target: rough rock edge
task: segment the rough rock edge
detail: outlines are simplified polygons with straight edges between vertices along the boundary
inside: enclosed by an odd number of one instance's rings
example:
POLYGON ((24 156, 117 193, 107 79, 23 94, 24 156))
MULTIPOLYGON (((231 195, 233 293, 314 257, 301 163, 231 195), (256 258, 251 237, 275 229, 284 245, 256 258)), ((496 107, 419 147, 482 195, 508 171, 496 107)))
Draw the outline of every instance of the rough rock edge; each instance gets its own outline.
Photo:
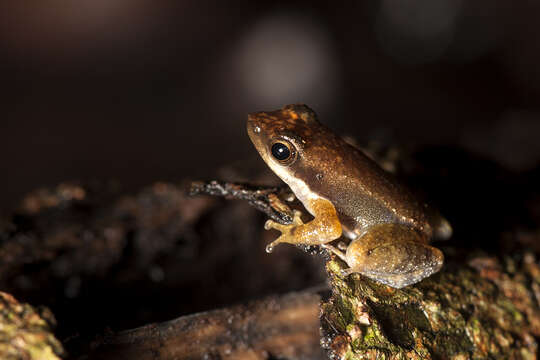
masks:
POLYGON ((61 344, 53 335, 51 329, 55 323, 54 315, 46 308, 36 309, 27 304, 21 304, 11 295, 0 291, 0 358, 8 360, 11 359, 29 359, 52 360, 60 359, 65 353, 61 344))
POLYGON ((448 261, 441 272, 430 277, 417 284, 398 290, 370 280, 357 274, 344 278, 339 271, 346 265, 336 258, 326 264, 332 287, 332 296, 322 304, 321 320, 323 344, 331 359, 535 359, 538 350, 537 339, 540 334, 540 313, 539 308, 540 268, 534 255, 527 252, 500 259, 481 255, 469 258, 467 262, 455 260, 448 261))

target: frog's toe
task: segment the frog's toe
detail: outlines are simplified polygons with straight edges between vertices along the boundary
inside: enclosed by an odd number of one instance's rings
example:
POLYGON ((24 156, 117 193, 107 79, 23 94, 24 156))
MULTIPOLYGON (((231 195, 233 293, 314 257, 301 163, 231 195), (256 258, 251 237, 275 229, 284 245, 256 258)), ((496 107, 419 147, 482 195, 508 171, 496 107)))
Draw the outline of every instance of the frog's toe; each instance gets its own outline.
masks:
POLYGON ((291 228, 295 226, 294 224, 284 225, 276 222, 272 220, 267 220, 264 226, 265 231, 266 230, 269 230, 274 229, 280 231, 281 233, 285 233, 289 232, 291 228))
POLYGON ((346 277, 347 277, 353 273, 356 272, 351 268, 347 268, 349 269, 343 269, 340 271, 341 275, 341 276, 346 277))
POLYGON ((279 244, 286 241, 283 240, 283 236, 281 236, 266 246, 266 252, 269 253, 273 252, 274 247, 279 244))
POLYGON ((293 228, 300 225, 304 225, 301 219, 301 212, 297 210, 294 210, 293 215, 293 220, 291 224, 281 224, 269 219, 265 222, 264 227, 265 230, 275 229, 283 233, 285 233, 289 231, 293 228))
POLYGON ((297 210, 294 210, 293 213, 293 224, 296 225, 302 225, 303 223, 301 219, 301 215, 302 215, 301 211, 297 210))
POLYGON ((269 230, 275 228, 276 222, 275 222, 272 220, 267 220, 264 225, 264 229, 267 230, 269 230))
POLYGON ((267 245, 265 250, 266 250, 267 253, 272 253, 275 246, 275 244, 273 243, 271 243, 267 245))
POLYGON ((300 211, 295 210, 294 212, 293 223, 285 225, 276 222, 272 220, 267 220, 264 226, 265 230, 269 230, 274 229, 280 231, 281 235, 274 241, 268 245, 267 244, 266 250, 268 253, 272 252, 275 246, 280 243, 287 243, 294 244, 298 243, 292 233, 294 229, 303 224, 300 211))

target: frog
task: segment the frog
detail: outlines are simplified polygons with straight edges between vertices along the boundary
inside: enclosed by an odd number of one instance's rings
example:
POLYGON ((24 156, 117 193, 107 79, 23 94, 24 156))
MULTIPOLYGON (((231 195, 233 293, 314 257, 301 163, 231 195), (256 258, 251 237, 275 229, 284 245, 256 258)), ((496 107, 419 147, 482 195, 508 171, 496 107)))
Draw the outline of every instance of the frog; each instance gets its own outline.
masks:
POLYGON ((439 249, 430 245, 434 239, 445 240, 452 236, 452 226, 439 212, 422 201, 398 179, 384 170, 358 148, 350 144, 319 121, 315 112, 305 104, 290 104, 278 110, 249 113, 247 121, 247 134, 262 159, 275 174, 285 182, 312 217, 308 222, 301 219, 306 216, 301 210, 294 210, 292 223, 284 224, 269 219, 263 227, 267 230, 278 230, 282 234, 265 248, 267 252, 272 252, 275 246, 282 243, 304 246, 320 246, 343 261, 346 265, 342 271, 343 277, 356 273, 394 288, 402 288, 416 283, 440 270, 444 262, 444 255, 439 249), (334 246, 330 243, 340 238, 351 241, 343 246, 334 246))

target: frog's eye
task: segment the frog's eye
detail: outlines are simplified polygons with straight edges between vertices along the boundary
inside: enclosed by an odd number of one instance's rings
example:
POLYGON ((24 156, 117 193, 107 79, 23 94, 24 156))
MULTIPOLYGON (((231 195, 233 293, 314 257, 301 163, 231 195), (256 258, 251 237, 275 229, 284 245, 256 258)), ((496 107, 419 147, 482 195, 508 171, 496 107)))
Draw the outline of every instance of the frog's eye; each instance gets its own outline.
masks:
POLYGON ((289 150, 288 146, 283 143, 274 143, 271 149, 272 153, 272 155, 278 160, 283 161, 289 158, 291 154, 290 150, 289 150))
POLYGON ((271 147, 271 152, 272 156, 282 164, 287 165, 291 163, 296 158, 296 153, 295 149, 293 145, 286 141, 281 140, 274 143, 271 147))

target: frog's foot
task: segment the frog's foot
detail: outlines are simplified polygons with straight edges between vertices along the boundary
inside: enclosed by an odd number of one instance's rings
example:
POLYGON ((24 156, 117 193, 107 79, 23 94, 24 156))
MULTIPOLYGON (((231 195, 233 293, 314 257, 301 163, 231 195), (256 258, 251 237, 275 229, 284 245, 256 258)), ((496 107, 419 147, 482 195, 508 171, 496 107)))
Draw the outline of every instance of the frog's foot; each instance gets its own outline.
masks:
POLYGON ((347 277, 353 273, 357 272, 354 270, 356 269, 350 268, 346 269, 342 269, 340 273, 341 273, 341 276, 346 277, 347 277))
POLYGON ((341 251, 331 245, 327 244, 321 244, 321 247, 325 249, 339 257, 340 259, 346 263, 347 261, 345 254, 341 251))
POLYGON ((297 210, 293 210, 293 220, 292 224, 284 225, 276 222, 272 220, 267 220, 264 226, 265 230, 276 229, 282 233, 276 240, 269 244, 266 248, 266 252, 271 253, 276 245, 280 243, 289 243, 294 244, 298 242, 295 239, 293 233, 296 227, 303 225, 301 218, 301 212, 297 210))

